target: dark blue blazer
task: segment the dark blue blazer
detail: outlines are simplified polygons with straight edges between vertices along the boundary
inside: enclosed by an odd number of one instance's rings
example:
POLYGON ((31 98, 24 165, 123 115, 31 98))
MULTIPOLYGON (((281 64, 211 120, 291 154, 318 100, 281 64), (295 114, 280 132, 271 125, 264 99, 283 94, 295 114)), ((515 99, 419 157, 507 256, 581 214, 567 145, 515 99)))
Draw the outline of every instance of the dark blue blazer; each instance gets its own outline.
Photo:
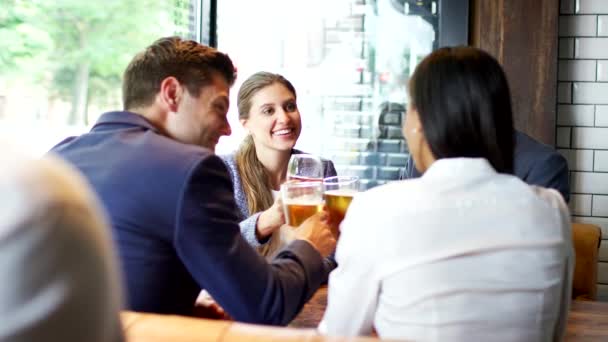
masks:
MULTIPOLYGON (((570 195, 569 172, 567 161, 563 156, 550 146, 541 143, 521 132, 516 130, 514 137, 515 148, 514 149, 514 175, 531 185, 535 185, 558 190, 568 203, 570 195)), ((415 167, 413 160, 410 155, 402 178, 415 178, 421 175, 415 167)))
POLYGON ((324 268, 321 256, 308 242, 296 241, 281 252, 272 263, 268 263, 241 237, 231 181, 224 162, 208 150, 197 146, 183 144, 163 136, 142 116, 127 112, 110 112, 103 115, 89 133, 63 141, 52 150, 77 167, 86 177, 99 196, 109 215, 126 282, 128 309, 139 311, 188 315, 192 313, 195 300, 201 288, 206 289, 228 314, 238 321, 267 324, 287 324, 327 277, 328 270, 324 268))

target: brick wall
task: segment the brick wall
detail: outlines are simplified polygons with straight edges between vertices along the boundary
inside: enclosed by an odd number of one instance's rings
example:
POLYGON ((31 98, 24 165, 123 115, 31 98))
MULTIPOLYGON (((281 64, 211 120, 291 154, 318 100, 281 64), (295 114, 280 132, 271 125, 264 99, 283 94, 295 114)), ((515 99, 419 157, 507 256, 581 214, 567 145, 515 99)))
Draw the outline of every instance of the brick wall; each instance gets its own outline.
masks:
MULTIPOLYGON (((323 154, 329 157, 335 165, 339 175, 357 175, 361 180, 361 190, 365 190, 399 178, 407 161, 408 149, 401 132, 401 126, 405 113, 404 104, 386 101, 380 104, 374 104, 373 94, 383 85, 374 82, 375 77, 371 71, 364 68, 358 70, 353 68, 350 78, 353 82, 352 86, 345 89, 335 89, 335 94, 328 94, 324 97, 322 108, 324 125, 329 125, 324 130, 333 137, 322 147, 323 154)), ((352 14, 324 28, 324 54, 347 41, 352 52, 361 59, 363 65, 369 65, 374 58, 371 54, 366 29, 367 21, 364 13, 352 13, 352 14)), ((353 0, 354 9, 362 1, 353 0)), ((418 56, 408 56, 413 59, 418 56)))
MULTIPOLYGON (((556 137, 556 145, 560 151, 568 160, 571 173, 571 186, 572 194, 570 206, 574 221, 593 223, 601 226, 604 239, 608 239, 608 0, 560 0, 559 33, 558 98, 556 137)), ((599 296, 601 300, 608 300, 608 242, 604 241, 600 247, 599 280, 599 296)))
POLYGON ((400 128, 406 111, 403 105, 386 102, 381 109, 370 109, 350 112, 340 111, 329 112, 328 121, 333 123, 333 146, 327 146, 332 151, 331 160, 335 163, 338 174, 357 175, 361 180, 361 190, 368 189, 399 178, 403 171, 408 157, 408 149, 400 128))

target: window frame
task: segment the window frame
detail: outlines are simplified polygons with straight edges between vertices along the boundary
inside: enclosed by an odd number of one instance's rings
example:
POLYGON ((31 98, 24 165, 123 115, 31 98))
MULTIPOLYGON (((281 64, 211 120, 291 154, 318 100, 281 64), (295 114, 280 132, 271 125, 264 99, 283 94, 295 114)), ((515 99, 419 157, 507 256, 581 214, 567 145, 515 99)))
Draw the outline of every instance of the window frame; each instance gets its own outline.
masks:
POLYGON ((217 48, 217 0, 199 0, 198 3, 199 9, 197 12, 197 21, 198 25, 197 37, 197 41, 201 43, 212 47, 217 48))
POLYGON ((439 17, 438 29, 439 35, 438 39, 439 47, 465 45, 469 45, 469 31, 470 9, 470 0, 439 0, 438 19, 439 17), (452 15, 441 15, 444 13, 449 13, 452 15))

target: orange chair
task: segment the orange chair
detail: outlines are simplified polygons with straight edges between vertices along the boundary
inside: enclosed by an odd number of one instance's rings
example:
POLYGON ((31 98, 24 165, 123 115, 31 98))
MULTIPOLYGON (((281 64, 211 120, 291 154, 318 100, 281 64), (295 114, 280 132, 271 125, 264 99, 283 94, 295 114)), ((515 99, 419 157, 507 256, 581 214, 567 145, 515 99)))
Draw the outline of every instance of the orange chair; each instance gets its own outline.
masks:
POLYGON ((599 248, 601 241, 601 229, 597 226, 592 224, 578 223, 572 223, 572 236, 576 259, 573 280, 573 299, 584 300, 595 300, 597 295, 598 262, 599 248))

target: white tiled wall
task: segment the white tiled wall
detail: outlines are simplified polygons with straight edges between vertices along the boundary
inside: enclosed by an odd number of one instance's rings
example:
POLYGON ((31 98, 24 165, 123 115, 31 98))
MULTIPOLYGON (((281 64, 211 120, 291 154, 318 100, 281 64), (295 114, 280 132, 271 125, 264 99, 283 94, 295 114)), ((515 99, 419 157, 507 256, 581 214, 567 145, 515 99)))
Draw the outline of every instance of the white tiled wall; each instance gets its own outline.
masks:
POLYGON ((571 172, 571 212, 575 221, 592 223, 601 226, 604 239, 600 249, 599 278, 599 296, 601 300, 608 300, 608 0, 561 0, 559 24, 558 100, 556 138, 556 144, 562 154, 567 158, 571 172))
POLYGON ((574 9, 574 13, 581 14, 608 14, 608 1, 602 0, 576 0, 574 1, 566 0, 566 2, 572 2, 573 4, 566 4, 566 7, 574 9))
POLYGON ((598 105, 596 106, 595 107, 595 126, 598 127, 608 127, 608 106, 602 105, 598 105))
POLYGON ((595 106, 591 105, 563 105, 559 106, 557 114, 557 121, 558 125, 563 126, 594 126, 595 110, 595 106))

